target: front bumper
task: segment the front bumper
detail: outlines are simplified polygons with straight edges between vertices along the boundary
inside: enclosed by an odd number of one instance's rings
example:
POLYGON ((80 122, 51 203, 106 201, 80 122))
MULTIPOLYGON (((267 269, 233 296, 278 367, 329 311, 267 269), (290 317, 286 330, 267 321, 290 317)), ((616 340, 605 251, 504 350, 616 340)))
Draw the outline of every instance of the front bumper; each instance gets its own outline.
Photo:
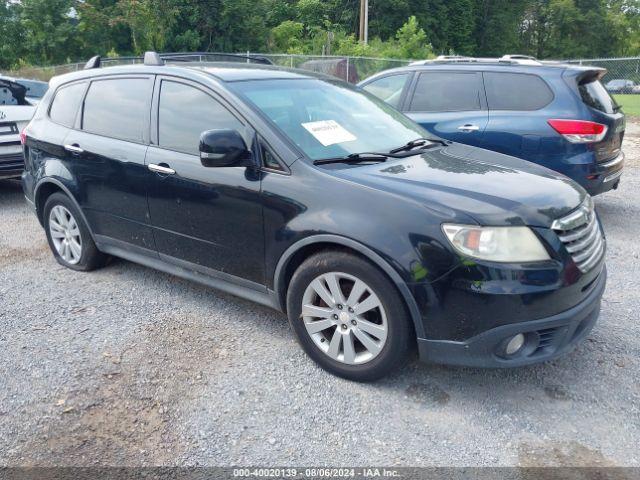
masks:
POLYGON ((478 367, 515 367, 547 361, 568 353, 589 334, 599 317, 601 299, 606 283, 606 267, 602 271, 595 281, 587 297, 579 304, 561 313, 545 318, 499 326, 483 332, 462 342, 443 340, 418 339, 418 344, 420 359, 425 362, 478 367), (520 333, 525 335, 525 345, 515 354, 509 357, 503 353, 507 340, 520 333))

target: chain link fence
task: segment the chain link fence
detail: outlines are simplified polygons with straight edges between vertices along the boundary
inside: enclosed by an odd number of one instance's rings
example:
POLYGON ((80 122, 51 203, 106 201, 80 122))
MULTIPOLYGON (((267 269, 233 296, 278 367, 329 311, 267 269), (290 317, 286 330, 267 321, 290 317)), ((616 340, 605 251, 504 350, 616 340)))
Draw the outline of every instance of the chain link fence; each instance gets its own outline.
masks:
MULTIPOLYGON (((276 65, 292 68, 298 68, 326 74, 337 77, 354 84, 378 72, 389 69, 408 65, 412 61, 395 59, 364 57, 338 56, 321 56, 282 54, 267 54, 247 52, 242 54, 214 53, 202 52, 204 53, 174 54, 162 54, 167 62, 182 62, 186 61, 202 63, 226 61, 252 63, 250 62, 267 63, 260 59, 265 59, 276 65), (253 61, 245 57, 253 57, 253 61)), ((26 78, 47 81, 55 76, 80 70, 84 67, 84 62, 46 67, 24 67, 15 71, 7 71, 2 73, 13 77, 26 78)), ((142 57, 120 57, 116 58, 102 58, 102 66, 128 65, 142 63, 142 57)))
POLYGON ((614 93, 627 94, 640 94, 640 57, 628 57, 624 58, 609 58, 569 60, 567 63, 578 65, 602 67, 606 69, 607 73, 602 80, 609 90, 614 93), (637 88, 632 88, 637 85, 637 88))

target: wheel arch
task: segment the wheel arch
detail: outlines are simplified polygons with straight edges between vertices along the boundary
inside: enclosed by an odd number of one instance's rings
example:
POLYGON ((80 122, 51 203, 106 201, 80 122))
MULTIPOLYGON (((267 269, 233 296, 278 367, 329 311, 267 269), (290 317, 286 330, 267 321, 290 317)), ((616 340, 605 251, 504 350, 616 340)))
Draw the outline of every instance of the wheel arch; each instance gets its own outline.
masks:
POLYGON ((331 234, 321 234, 304 238, 291 245, 281 256, 276 266, 274 276, 274 287, 277 303, 284 313, 286 310, 286 294, 290 280, 298 266, 311 255, 319 251, 330 249, 336 249, 349 250, 365 258, 382 270, 397 288, 408 309, 418 339, 424 337, 424 328, 418 306, 406 283, 392 266, 378 254, 370 248, 361 243, 349 238, 331 234))
POLYGON ((40 224, 44 226, 44 221, 43 212, 46 201, 51 195, 57 192, 60 192, 66 195, 78 210, 93 240, 95 241, 93 232, 89 223, 81 207, 71 192, 63 183, 56 179, 52 178, 47 178, 40 181, 36 186, 34 190, 34 203, 36 210, 36 214, 40 224))

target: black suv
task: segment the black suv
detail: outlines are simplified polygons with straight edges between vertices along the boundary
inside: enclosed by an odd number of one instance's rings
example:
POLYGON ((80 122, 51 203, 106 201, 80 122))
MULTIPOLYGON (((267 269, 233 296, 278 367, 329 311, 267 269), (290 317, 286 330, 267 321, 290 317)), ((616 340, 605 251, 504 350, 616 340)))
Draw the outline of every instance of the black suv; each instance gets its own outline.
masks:
POLYGON ((596 321, 605 284, 604 237, 590 197, 577 184, 544 168, 511 157, 460 144, 425 137, 428 132, 375 97, 335 79, 311 73, 249 64, 165 65, 157 54, 148 54, 144 65, 89 69, 55 78, 25 132, 23 189, 44 228, 56 260, 68 268, 85 271, 104 265, 110 254, 197 281, 286 312, 303 349, 324 368, 347 378, 366 381, 379 377, 405 360, 416 343, 422 360, 480 366, 517 366, 558 357, 586 336, 596 321))

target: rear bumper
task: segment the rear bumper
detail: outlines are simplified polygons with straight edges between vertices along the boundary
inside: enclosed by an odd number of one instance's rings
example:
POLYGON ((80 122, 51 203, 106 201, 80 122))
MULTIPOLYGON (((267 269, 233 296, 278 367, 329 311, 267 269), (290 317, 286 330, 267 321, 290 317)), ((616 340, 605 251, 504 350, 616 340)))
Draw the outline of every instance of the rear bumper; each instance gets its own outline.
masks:
POLYGON ((0 155, 0 179, 19 178, 24 170, 24 159, 22 154, 16 154, 14 155, 0 155))
POLYGON ((589 334, 599 317, 601 299, 606 283, 606 269, 604 267, 593 288, 581 303, 561 313, 545 318, 500 326, 483 332, 462 342, 440 340, 418 339, 418 344, 420 359, 425 362, 480 367, 515 367, 547 361, 568 353, 589 334), (507 340, 520 333, 525 335, 525 345, 513 356, 503 355, 507 340))
POLYGON ((597 163, 591 166, 581 179, 577 179, 588 192, 593 196, 609 191, 618 187, 623 172, 625 156, 622 151, 616 158, 601 163, 597 163))

